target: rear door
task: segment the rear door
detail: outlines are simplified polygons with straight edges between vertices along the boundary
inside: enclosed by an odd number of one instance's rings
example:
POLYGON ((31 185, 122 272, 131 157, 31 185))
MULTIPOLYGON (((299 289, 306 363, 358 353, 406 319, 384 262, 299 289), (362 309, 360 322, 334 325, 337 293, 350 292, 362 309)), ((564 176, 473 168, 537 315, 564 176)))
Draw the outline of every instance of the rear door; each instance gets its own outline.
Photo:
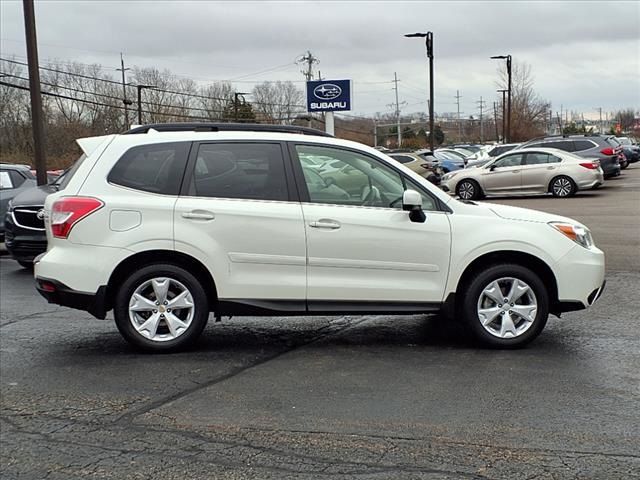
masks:
POLYGON ((524 153, 511 153, 505 155, 498 159, 488 168, 484 168, 479 178, 482 187, 485 193, 490 194, 503 194, 511 192, 515 192, 521 189, 521 182, 522 164, 524 157, 524 153))
POLYGON ((549 182, 557 172, 559 165, 560 159, 557 157, 548 153, 540 152, 527 152, 524 161, 521 178, 522 186, 522 190, 533 193, 544 193, 548 191, 549 182))
POLYGON ((419 307, 442 301, 448 269, 450 249, 450 228, 447 214, 439 209, 438 201, 422 190, 426 220, 423 224, 410 221, 408 213, 401 209, 403 191, 408 188, 420 191, 418 186, 381 160, 350 149, 326 145, 297 144, 291 148, 295 168, 299 169, 296 178, 304 190, 301 194, 307 240, 308 264, 308 281, 307 298, 310 311, 375 309, 388 304, 418 304, 419 307), (327 182, 323 194, 312 181, 312 176, 302 172, 306 165, 295 162, 297 155, 318 155, 329 156, 358 172, 350 177, 359 179, 360 183, 352 186, 351 192, 339 186, 343 183, 338 179, 327 182))
POLYGON ((278 142, 206 142, 193 144, 182 194, 176 203, 174 215, 175 248, 201 260, 213 274, 220 299, 252 304, 260 300, 274 301, 297 310, 303 310, 306 290, 306 253, 305 234, 301 206, 292 187, 293 178, 282 144, 278 142))

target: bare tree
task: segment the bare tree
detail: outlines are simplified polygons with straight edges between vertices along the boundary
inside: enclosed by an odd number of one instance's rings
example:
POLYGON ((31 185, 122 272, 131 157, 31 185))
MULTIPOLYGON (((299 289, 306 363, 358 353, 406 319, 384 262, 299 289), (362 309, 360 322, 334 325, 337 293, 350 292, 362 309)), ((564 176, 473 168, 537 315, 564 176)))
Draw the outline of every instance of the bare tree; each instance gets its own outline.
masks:
POLYGON ((303 93, 291 81, 279 82, 265 82, 255 86, 252 93, 254 99, 253 103, 254 109, 260 117, 269 122, 289 124, 293 122, 297 114, 304 112, 303 99, 303 93))
POLYGON ((199 113, 211 120, 221 120, 223 117, 224 110, 228 103, 233 101, 234 94, 234 90, 231 84, 226 82, 217 82, 201 87, 199 93, 199 105, 202 110, 199 113))
MULTIPOLYGON (((549 102, 540 98, 533 88, 534 80, 530 65, 514 61, 512 67, 511 133, 510 137, 512 141, 524 141, 543 134, 550 106, 549 102)), ((501 79, 499 85, 499 89, 506 89, 508 85, 506 71, 499 69, 501 79)))

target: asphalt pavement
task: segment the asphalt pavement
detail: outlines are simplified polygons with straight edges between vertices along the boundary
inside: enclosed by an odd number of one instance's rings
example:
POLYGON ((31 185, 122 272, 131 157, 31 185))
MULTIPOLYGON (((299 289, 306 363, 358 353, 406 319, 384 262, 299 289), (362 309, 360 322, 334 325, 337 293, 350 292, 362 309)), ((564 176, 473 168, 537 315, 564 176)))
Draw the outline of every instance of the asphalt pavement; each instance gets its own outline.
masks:
POLYGON ((490 201, 559 213, 582 221, 592 229, 597 244, 607 255, 607 290, 592 309, 551 318, 543 334, 526 349, 514 351, 482 350, 469 343, 459 325, 431 316, 360 316, 285 318, 237 318, 209 323, 200 341, 191 351, 166 355, 140 354, 124 343, 111 318, 101 322, 82 312, 47 304, 34 290, 32 276, 4 254, 0 259, 0 475, 1 479, 306 479, 329 478, 386 479, 549 479, 568 478, 619 479, 640 478, 640 164, 636 163, 600 189, 568 199, 529 197, 490 201))

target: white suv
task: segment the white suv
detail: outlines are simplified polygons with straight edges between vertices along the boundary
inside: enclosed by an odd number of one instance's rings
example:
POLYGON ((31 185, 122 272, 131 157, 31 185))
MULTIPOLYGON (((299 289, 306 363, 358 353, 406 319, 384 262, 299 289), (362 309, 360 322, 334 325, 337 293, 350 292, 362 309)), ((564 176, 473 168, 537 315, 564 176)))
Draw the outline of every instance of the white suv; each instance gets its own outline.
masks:
POLYGON ((304 128, 257 125, 170 124, 139 127, 126 133, 77 140, 84 154, 69 174, 66 189, 48 196, 45 207, 49 251, 34 260, 37 289, 51 302, 88 311, 100 319, 112 308, 117 326, 126 340, 143 349, 163 351, 184 347, 197 339, 210 316, 245 315, 411 314, 442 312, 465 321, 473 335, 486 345, 505 348, 521 346, 533 340, 544 328, 548 315, 586 308, 598 298, 604 285, 604 254, 594 246, 588 228, 570 219, 522 208, 457 201, 412 171, 373 148, 304 128), (327 157, 344 165, 325 174, 299 159, 306 157, 327 157))

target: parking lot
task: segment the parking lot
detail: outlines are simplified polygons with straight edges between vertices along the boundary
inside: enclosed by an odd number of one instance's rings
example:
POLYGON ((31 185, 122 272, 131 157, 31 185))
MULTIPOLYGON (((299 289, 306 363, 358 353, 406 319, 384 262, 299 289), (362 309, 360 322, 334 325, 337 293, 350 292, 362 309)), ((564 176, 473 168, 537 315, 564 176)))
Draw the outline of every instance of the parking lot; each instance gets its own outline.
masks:
POLYGON ((452 478, 640 478, 640 431, 637 424, 640 401, 640 296, 640 164, 633 165, 601 188, 564 199, 541 197, 497 199, 490 201, 553 212, 574 218, 591 227, 596 243, 607 254, 607 288, 600 301, 590 310, 564 314, 561 320, 552 317, 542 335, 526 349, 513 351, 481 350, 469 342, 458 325, 433 316, 354 316, 299 318, 236 318, 210 322, 194 350, 178 354, 145 356, 125 344, 112 321, 99 321, 82 312, 47 304, 35 291, 31 274, 5 255, 0 258, 1 477, 14 479, 273 478, 452 478))

